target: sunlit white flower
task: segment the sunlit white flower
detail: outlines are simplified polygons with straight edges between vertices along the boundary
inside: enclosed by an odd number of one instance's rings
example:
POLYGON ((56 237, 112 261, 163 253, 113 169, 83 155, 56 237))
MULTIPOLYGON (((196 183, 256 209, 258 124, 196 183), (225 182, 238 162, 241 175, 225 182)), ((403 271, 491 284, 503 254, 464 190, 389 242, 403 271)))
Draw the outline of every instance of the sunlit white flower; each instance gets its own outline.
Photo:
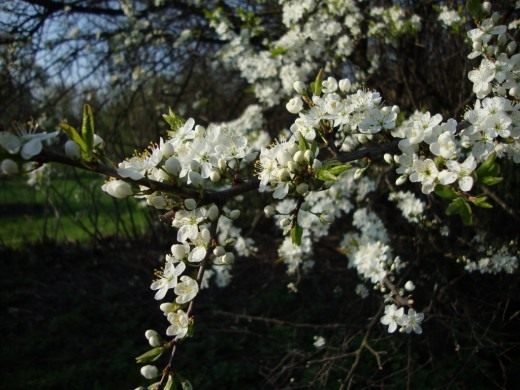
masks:
POLYGON ((175 294, 177 295, 176 300, 177 304, 183 304, 188 302, 192 300, 197 294, 199 290, 199 287, 196 280, 188 276, 185 275, 180 277, 180 281, 174 289, 175 294))

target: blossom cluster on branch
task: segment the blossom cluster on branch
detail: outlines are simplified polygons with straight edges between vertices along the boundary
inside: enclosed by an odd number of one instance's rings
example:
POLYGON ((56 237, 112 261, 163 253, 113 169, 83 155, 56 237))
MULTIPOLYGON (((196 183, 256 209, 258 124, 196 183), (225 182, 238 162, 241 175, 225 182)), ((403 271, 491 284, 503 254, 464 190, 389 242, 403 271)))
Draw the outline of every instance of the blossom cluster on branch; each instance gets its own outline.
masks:
MULTIPOLYGON (((379 37, 392 46, 401 36, 416 34, 421 28, 421 19, 397 6, 372 9, 366 21, 355 1, 335 2, 281 1, 285 33, 276 40, 264 42, 260 50, 249 41, 259 31, 236 32, 221 9, 208 16, 218 36, 228 41, 217 56, 226 66, 235 67, 252 86, 261 105, 250 105, 238 120, 201 126, 191 118, 183 120, 171 111, 163 116, 170 127, 169 134, 143 151, 117 164, 108 165, 100 137, 95 134, 92 115, 87 108, 81 132, 68 125, 61 126, 70 139, 61 145, 57 133, 21 133, 0 132, 0 145, 8 157, 1 161, 3 174, 17 174, 20 163, 29 160, 36 163, 59 162, 106 174, 109 178, 101 189, 115 198, 134 196, 168 214, 178 236, 151 286, 166 318, 165 339, 154 329, 145 333, 152 349, 138 358, 144 378, 160 380, 153 385, 162 389, 173 384, 172 359, 178 344, 192 333, 194 299, 214 275, 218 286, 228 285, 235 256, 245 257, 258 251, 252 238, 242 234, 240 218, 249 208, 242 196, 247 192, 258 191, 256 206, 282 230, 277 253, 295 280, 287 288, 296 293, 300 276, 318 266, 313 250, 338 221, 349 221, 352 229, 343 229, 335 250, 346 257, 346 266, 354 270, 361 280, 355 292, 366 298, 370 289, 382 295, 385 310, 380 320, 389 333, 399 332, 421 334, 426 316, 417 305, 413 295, 420 283, 403 276, 412 258, 402 258, 392 246, 392 236, 369 200, 379 189, 384 178, 392 177, 384 197, 402 213, 403 219, 443 236, 450 234, 449 228, 433 218, 424 199, 444 201, 447 215, 458 214, 465 225, 472 225, 474 209, 493 207, 484 190, 501 182, 500 159, 520 163, 520 56, 516 42, 516 25, 506 25, 498 13, 490 14, 487 5, 480 10, 487 13, 468 34, 472 50, 468 57, 481 62, 466 75, 473 85, 474 98, 461 118, 446 118, 437 113, 416 111, 407 116, 399 107, 387 103, 378 91, 363 88, 364 72, 350 70, 349 77, 338 78, 324 75, 351 56, 357 39, 362 39, 360 24, 368 22, 368 38, 379 37), (263 129, 262 109, 283 102, 287 111, 298 117, 271 142, 270 135, 263 129), (151 363, 169 352, 170 359, 162 373, 151 363), (409 180, 421 191, 397 190, 409 180), (310 83, 309 74, 318 74, 310 83), (44 145, 54 139, 55 145, 44 145)), ((477 270, 482 273, 515 272, 519 265, 516 241, 491 247, 478 235, 478 256, 460 256, 458 260, 469 273, 477 270)), ((441 7, 438 19, 447 27, 460 22, 460 12, 441 7)))

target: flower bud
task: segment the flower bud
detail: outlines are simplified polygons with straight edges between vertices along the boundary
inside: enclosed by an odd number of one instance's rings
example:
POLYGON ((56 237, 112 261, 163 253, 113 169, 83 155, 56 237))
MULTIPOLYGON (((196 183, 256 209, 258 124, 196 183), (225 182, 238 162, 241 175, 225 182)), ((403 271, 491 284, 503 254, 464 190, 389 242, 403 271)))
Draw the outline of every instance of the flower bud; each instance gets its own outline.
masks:
POLYGON ((287 111, 293 114, 296 114, 300 112, 303 108, 303 102, 299 96, 297 96, 290 99, 286 106, 287 111))
POLYGON ((159 347, 162 343, 160 338, 157 334, 157 336, 153 336, 149 338, 148 339, 149 345, 153 347, 159 347))
POLYGON ((209 177, 212 182, 216 182, 220 181, 221 177, 220 173, 216 170, 212 170, 209 176, 209 177))
POLYGON ((164 164, 164 169, 170 174, 176 176, 178 176, 182 168, 180 163, 178 159, 177 158, 172 156, 168 158, 164 164))
POLYGON ((263 210, 266 217, 272 217, 275 213, 275 208, 271 205, 266 205, 263 210))
POLYGON ((477 51, 481 51, 482 47, 482 42, 480 41, 474 41, 472 44, 472 46, 473 50, 479 52, 477 51))
POLYGON ((393 156, 389 153, 385 153, 383 157, 385 162, 389 163, 387 164, 392 164, 394 160, 393 161, 393 156))
POLYGON ((293 156, 293 161, 300 164, 304 162, 305 160, 304 153, 300 150, 298 150, 293 156))
POLYGON ((122 180, 111 180, 102 185, 102 190, 106 192, 110 195, 116 198, 122 199, 127 197, 133 194, 132 188, 129 184, 122 180))
POLYGON ((362 176, 365 170, 366 169, 360 168, 356 169, 356 170, 354 174, 354 179, 357 180, 362 176))
POLYGON ((304 195, 308 192, 309 188, 309 186, 305 183, 300 183, 296 188, 296 192, 302 195, 304 195))
POLYGON ((219 257, 225 255, 226 251, 225 250, 222 246, 218 246, 214 248, 213 252, 214 256, 219 257))
POLYGON ((517 48, 517 44, 516 41, 511 41, 506 47, 507 52, 511 55, 514 54, 517 48))
POLYGON ((491 7, 492 9, 491 3, 488 1, 486 1, 482 3, 482 8, 485 12, 490 13, 491 11, 491 7))
POLYGON ((399 106, 395 105, 393 105, 391 110, 392 110, 393 113, 398 114, 399 114, 400 110, 399 106))
POLYGON ((187 198, 189 199, 185 199, 184 204, 185 208, 190 211, 195 209, 197 206, 197 204, 195 200, 191 198, 187 198))
POLYGON ((285 217, 280 220, 280 225, 282 228, 287 226, 291 224, 291 219, 287 217, 285 217))
POLYGON ((157 367, 153 365, 146 365, 142 367, 141 366, 140 372, 143 377, 147 379, 154 379, 158 377, 159 375, 159 371, 157 367))
POLYGON ((219 215, 219 211, 218 207, 214 204, 208 209, 208 216, 211 221, 215 221, 217 219, 219 215))
POLYGON ((73 159, 80 159, 81 156, 80 149, 79 145, 75 142, 71 140, 68 140, 64 145, 65 154, 68 158, 73 159))
POLYGON ((311 150, 306 150, 304 153, 304 157, 307 162, 309 162, 314 158, 313 154, 311 150))
POLYGON ((229 214, 229 218, 233 220, 237 220, 235 219, 239 218, 240 214, 240 210, 236 209, 234 210, 232 210, 229 214))
POLYGON ((287 169, 283 170, 281 174, 280 173, 281 180, 287 180, 291 177, 290 176, 289 172, 293 172, 297 171, 298 167, 298 165, 293 161, 289 161, 287 164, 287 169))
POLYGON ((234 254, 232 252, 228 252, 223 256, 222 260, 224 264, 232 264, 234 262, 235 258, 234 254))
POLYGON ((222 171, 224 171, 226 169, 227 165, 225 160, 223 159, 219 159, 217 164, 219 169, 222 171))
POLYGON ((0 167, 0 172, 4 173, 6 175, 13 175, 17 174, 19 170, 18 167, 17 163, 11 159, 5 159, 1 162, 0 167))
POLYGON ((171 246, 171 252, 173 256, 176 260, 182 260, 186 255, 186 249, 184 245, 180 244, 175 244, 171 246))
POLYGON ((163 209, 168 208, 168 205, 165 196, 153 194, 146 197, 146 202, 148 205, 157 209, 163 209))
POLYGON ((339 81, 339 88, 341 92, 347 92, 349 91, 351 87, 351 83, 349 79, 343 79, 339 81))
POLYGON ((405 284, 404 286, 405 290, 409 291, 413 291, 415 288, 415 287, 414 283, 410 280, 408 280, 405 284))
POLYGON ((192 185, 197 187, 201 185, 203 180, 201 176, 198 172, 193 172, 193 171, 188 173, 188 178, 192 185))
POLYGON ((154 337, 158 337, 159 336, 157 332, 156 331, 152 329, 149 329, 145 331, 145 336, 147 339, 151 339, 149 338, 156 336, 154 337))
POLYGON ((518 98, 520 97, 520 91, 518 87, 519 86, 513 86, 509 91, 509 95, 513 97, 518 98))
POLYGON ((398 177, 395 183, 398 187, 399 186, 403 184, 407 181, 407 177, 403 175, 399 177, 398 177))
POLYGON ((295 81, 293 84, 293 89, 299 94, 304 94, 306 91, 306 87, 305 83, 304 83, 300 81, 295 81))
POLYGON ((164 312, 166 314, 176 311, 178 307, 179 306, 173 303, 167 302, 168 303, 163 303, 159 305, 160 310, 164 312))
POLYGON ((505 33, 498 35, 497 41, 499 45, 505 45, 507 41, 507 35, 505 33))

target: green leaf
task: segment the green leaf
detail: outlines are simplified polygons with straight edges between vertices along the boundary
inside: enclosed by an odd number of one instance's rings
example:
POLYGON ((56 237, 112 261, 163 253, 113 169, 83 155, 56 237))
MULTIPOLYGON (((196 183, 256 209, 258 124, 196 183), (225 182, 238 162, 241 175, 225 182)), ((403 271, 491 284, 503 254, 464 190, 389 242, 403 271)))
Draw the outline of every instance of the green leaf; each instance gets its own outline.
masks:
POLYGON ((94 119, 93 115, 92 110, 89 104, 85 104, 83 108, 82 127, 82 137, 84 141, 85 147, 81 149, 83 158, 88 161, 92 159, 92 154, 94 135, 95 130, 94 123, 94 119))
POLYGON ((274 47, 274 48, 270 50, 271 56, 274 57, 279 56, 284 54, 288 51, 286 48, 280 47, 274 47))
POLYGON ((168 114, 164 114, 162 115, 163 119, 167 122, 170 127, 171 130, 175 132, 176 131, 181 127, 182 127, 185 121, 184 121, 182 117, 179 116, 170 108, 169 107, 168 114))
POLYGON ((336 181, 338 176, 345 171, 351 167, 351 164, 345 164, 340 162, 336 160, 329 160, 317 171, 316 176, 319 180, 326 181, 336 181))
POLYGON ((77 143, 80 148, 81 151, 86 150, 86 145, 83 139, 76 129, 67 123, 63 122, 59 124, 59 127, 67 134, 70 139, 77 143))
POLYGON ((297 224, 295 224, 291 230, 291 235, 292 243, 299 246, 301 245, 301 243, 303 232, 303 228, 297 224))
POLYGON ((309 149, 309 147, 308 143, 302 135, 303 134, 299 133, 298 142, 298 144, 299 150, 303 152, 309 149))
POLYGON ((175 387, 173 377, 174 376, 170 375, 169 374, 168 379, 165 385, 164 390, 171 390, 175 389, 175 387))
POLYGON ((489 208, 487 209, 494 207, 488 202, 487 201, 487 197, 485 196, 480 196, 476 197, 471 197, 469 198, 470 202, 474 204, 476 206, 482 208, 489 208))
POLYGON ((481 179, 481 183, 488 186, 493 186, 503 181, 503 178, 501 177, 488 176, 481 179))
POLYGON ((136 361, 137 363, 142 364, 149 363, 155 361, 164 353, 165 349, 165 348, 160 346, 152 349, 137 357, 136 356, 136 361))
POLYGON ((312 84, 313 94, 317 96, 318 96, 321 94, 322 84, 324 77, 324 70, 322 69, 321 68, 316 78, 312 84))
POLYGON ((449 200, 453 199, 457 197, 457 194, 451 187, 440 184, 436 186, 434 191, 436 195, 444 199, 448 199, 449 200))
POLYGON ((476 173, 478 182, 482 182, 482 179, 489 176, 498 176, 500 173, 500 166, 496 163, 495 159, 496 159, 494 154, 492 154, 479 166, 475 173, 476 173))
POLYGON ((482 4, 481 0, 468 0, 466 4, 466 7, 469 14, 475 19, 480 19, 484 17, 486 13, 485 12, 482 6, 482 4))
POLYGON ((461 217, 462 221, 465 225, 471 225, 473 221, 473 217, 471 207, 469 203, 462 198, 458 197, 451 202, 448 206, 446 210, 446 215, 453 215, 457 214, 461 217))

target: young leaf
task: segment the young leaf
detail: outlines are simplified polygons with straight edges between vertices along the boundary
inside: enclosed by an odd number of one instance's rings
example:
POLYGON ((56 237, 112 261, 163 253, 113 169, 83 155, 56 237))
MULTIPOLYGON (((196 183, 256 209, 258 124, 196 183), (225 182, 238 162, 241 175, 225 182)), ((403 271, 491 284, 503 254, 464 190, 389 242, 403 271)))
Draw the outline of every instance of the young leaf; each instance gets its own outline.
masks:
POLYGON ((493 206, 488 202, 487 201, 487 197, 485 196, 479 196, 477 197, 471 197, 469 198, 470 202, 474 204, 476 206, 482 208, 492 208, 493 206))
POLYGON ((453 215, 458 214, 462 220, 465 225, 471 225, 473 221, 472 218, 472 212, 471 207, 467 201, 460 197, 458 197, 451 202, 448 206, 446 210, 446 215, 453 215))
POLYGON ((292 243, 300 247, 302 238, 303 231, 302 227, 297 224, 291 229, 291 235, 292 243))
POLYGON ((70 139, 77 143, 82 151, 86 149, 86 145, 83 139, 76 129, 67 123, 63 122, 59 124, 59 127, 67 134, 70 139))
POLYGON ((500 167, 495 161, 495 156, 496 155, 492 154, 480 165, 476 171, 477 179, 478 182, 482 182, 485 177, 492 176, 498 176, 500 172, 500 167))
POLYGON ((315 80, 312 84, 313 84, 312 89, 313 87, 313 94, 317 96, 319 96, 321 93, 322 84, 324 76, 324 70, 322 69, 321 68, 315 80))
POLYGON ((148 351, 137 357, 136 358, 136 362, 140 364, 149 363, 154 361, 158 359, 163 354, 165 349, 164 348, 164 347, 159 346, 161 347, 156 347, 148 351))
POLYGON ((90 160, 92 156, 93 142, 95 130, 94 125, 94 119, 93 115, 92 110, 89 104, 85 104, 83 108, 82 127, 82 139, 83 137, 85 148, 81 148, 82 152, 83 158, 88 161, 90 160))
POLYGON ((488 177, 484 177, 481 179, 481 183, 488 186, 492 186, 497 184, 503 181, 503 179, 502 177, 486 176, 488 177))

